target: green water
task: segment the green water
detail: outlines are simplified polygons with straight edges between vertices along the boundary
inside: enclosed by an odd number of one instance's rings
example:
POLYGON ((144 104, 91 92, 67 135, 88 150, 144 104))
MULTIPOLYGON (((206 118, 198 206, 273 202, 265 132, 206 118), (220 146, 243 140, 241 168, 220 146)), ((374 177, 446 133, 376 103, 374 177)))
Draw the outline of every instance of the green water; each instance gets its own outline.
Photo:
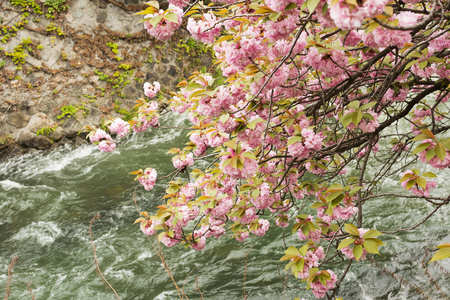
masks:
MULTIPOLYGON (((98 152, 94 146, 86 145, 76 149, 64 148, 48 154, 38 153, 8 160, 0 165, 0 298, 6 284, 8 264, 14 255, 20 258, 13 271, 10 299, 31 299, 27 286, 30 281, 36 299, 115 299, 114 295, 96 274, 93 254, 88 229, 90 220, 97 213, 102 214, 92 228, 98 258, 102 272, 123 299, 178 299, 174 287, 146 238, 133 222, 138 217, 133 200, 134 191, 140 210, 150 210, 159 203, 164 186, 158 184, 153 192, 147 192, 135 182, 129 173, 140 168, 155 167, 160 175, 169 171, 167 150, 173 147, 181 147, 186 132, 165 130, 132 137, 123 143, 111 154, 98 152)), ((284 263, 277 263, 285 248, 282 229, 274 228, 266 237, 247 239, 243 244, 227 238, 209 239, 204 251, 186 250, 181 246, 163 248, 168 264, 176 275, 175 279, 191 299, 201 299, 196 289, 197 284, 205 299, 243 299, 246 252, 251 248, 248 256, 245 288, 249 299, 291 299, 298 297, 315 298, 308 292, 304 292, 303 285, 289 278, 284 289, 284 263)), ((444 208, 423 227, 396 235, 381 237, 388 245, 381 248, 382 256, 377 258, 379 263, 418 287, 433 299, 444 299, 424 274, 422 263, 427 246, 450 241, 448 208, 444 208)), ((366 262, 354 265, 345 280, 340 295, 346 299, 423 299, 423 294, 383 273, 381 269, 366 262)), ((434 207, 419 200, 389 198, 368 203, 365 226, 385 230, 396 229, 399 223, 406 227, 413 225, 434 207)), ((450 295, 450 265, 449 260, 430 266, 429 271, 446 295, 450 295)), ((387 192, 398 187, 398 179, 387 179, 382 186, 387 192)), ((444 196, 449 190, 444 179, 440 178, 437 193, 444 196)), ((285 240, 290 245, 294 245, 297 241, 287 230, 285 240)), ((344 264, 327 266, 338 272, 344 264)), ((179 119, 171 119, 173 126, 184 121, 179 119)))

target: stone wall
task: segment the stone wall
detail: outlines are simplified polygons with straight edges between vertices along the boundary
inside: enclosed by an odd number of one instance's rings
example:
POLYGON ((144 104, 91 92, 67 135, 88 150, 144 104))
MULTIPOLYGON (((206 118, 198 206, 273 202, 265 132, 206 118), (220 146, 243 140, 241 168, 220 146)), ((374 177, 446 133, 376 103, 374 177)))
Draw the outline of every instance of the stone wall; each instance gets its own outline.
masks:
MULTIPOLYGON (((180 78, 187 78, 192 70, 211 65, 211 58, 206 47, 189 38, 184 29, 165 44, 152 39, 138 22, 143 18, 133 14, 147 7, 136 0, 5 0, 0 3, 0 118, 0 156, 10 153, 20 154, 27 148, 45 149, 54 146, 58 141, 77 138, 86 126, 94 127, 110 117, 123 114, 134 106, 134 101, 143 96, 143 82, 159 81, 164 89, 172 90, 180 78)), ((163 98, 167 97, 167 93, 162 92, 163 98)))

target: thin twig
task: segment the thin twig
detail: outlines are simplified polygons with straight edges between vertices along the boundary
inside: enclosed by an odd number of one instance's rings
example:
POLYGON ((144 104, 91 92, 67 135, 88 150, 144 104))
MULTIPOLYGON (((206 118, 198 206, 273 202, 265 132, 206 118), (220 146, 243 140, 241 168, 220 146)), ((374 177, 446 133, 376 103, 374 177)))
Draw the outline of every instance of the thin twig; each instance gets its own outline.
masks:
POLYGON ((104 281, 114 293, 116 297, 116 298, 120 300, 120 298, 116 291, 106 279, 100 269, 99 263, 97 258, 95 246, 93 240, 92 225, 94 224, 95 220, 100 218, 100 214, 99 213, 95 215, 90 222, 89 229, 89 233, 90 239, 92 246, 94 255, 94 259, 96 267, 96 269, 98 272, 103 282, 104 281))
POLYGON ((184 293, 184 287, 188 278, 190 275, 195 269, 195 267, 193 268, 192 269, 188 274, 185 279, 183 283, 182 289, 181 289, 184 293))
POLYGON ((32 281, 31 283, 31 280, 28 284, 28 289, 30 293, 30 294, 32 300, 36 300, 35 296, 34 296, 31 286, 32 281))
POLYGON ((204 299, 203 295, 198 285, 198 276, 196 276, 196 282, 195 280, 196 286, 196 292, 197 290, 200 294, 201 298, 201 300, 205 300, 204 299))
POLYGON ((10 285, 12 278, 13 274, 12 271, 14 267, 18 260, 18 256, 16 256, 12 258, 11 262, 8 267, 8 277, 6 285, 5 296, 4 300, 8 300, 10 293, 10 285))

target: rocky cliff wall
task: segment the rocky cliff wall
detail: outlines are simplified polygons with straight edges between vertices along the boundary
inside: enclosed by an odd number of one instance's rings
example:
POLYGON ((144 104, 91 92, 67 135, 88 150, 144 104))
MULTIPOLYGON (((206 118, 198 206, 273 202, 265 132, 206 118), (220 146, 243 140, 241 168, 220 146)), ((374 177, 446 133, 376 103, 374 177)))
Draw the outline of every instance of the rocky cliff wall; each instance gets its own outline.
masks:
POLYGON ((143 82, 159 81, 164 89, 173 89, 181 77, 188 77, 192 70, 211 65, 211 58, 206 47, 189 38, 184 30, 165 43, 152 39, 138 22, 143 18, 133 14, 147 7, 135 0, 2 0, 0 5, 0 156, 7 154, 21 154, 27 149, 44 149, 52 147, 59 141, 77 140, 85 126, 97 126, 104 120, 117 115, 127 116, 126 110, 131 109, 138 98, 143 97, 143 82))

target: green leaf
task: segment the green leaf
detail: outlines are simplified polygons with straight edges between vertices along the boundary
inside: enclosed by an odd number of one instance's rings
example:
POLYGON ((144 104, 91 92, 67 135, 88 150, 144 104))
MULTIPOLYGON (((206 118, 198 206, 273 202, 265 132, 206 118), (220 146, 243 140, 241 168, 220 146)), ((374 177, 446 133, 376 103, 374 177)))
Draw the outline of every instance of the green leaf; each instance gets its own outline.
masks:
POLYGON ((252 198, 256 199, 260 194, 260 190, 258 189, 254 189, 251 193, 252 198))
POLYGON ((314 12, 315 8, 316 8, 320 1, 321 0, 308 0, 308 8, 310 13, 314 12))
POLYGON ((269 19, 274 22, 276 22, 280 16, 281 16, 282 12, 273 12, 275 13, 271 13, 269 16, 269 19))
POLYGON ((204 89, 200 89, 198 90, 192 91, 194 92, 189 95, 189 99, 191 99, 202 94, 206 92, 204 89))
POLYGON ((357 228, 357 227, 350 223, 345 224, 345 228, 344 226, 346 232, 352 235, 360 237, 359 236, 359 232, 357 228))
POLYGON ((242 154, 245 158, 247 158, 255 160, 257 159, 255 155, 253 153, 249 152, 246 152, 242 154))
POLYGON ((285 9, 285 11, 287 11, 295 8, 299 6, 297 5, 296 4, 291 2, 285 9))
POLYGON ((427 135, 423 134, 419 134, 419 135, 412 139, 412 141, 417 141, 426 139, 430 139, 429 138, 427 135))
POLYGON ((435 148, 432 148, 428 150, 426 154, 426 158, 428 162, 429 161, 434 157, 435 157, 435 148))
POLYGON ((348 246, 352 244, 355 240, 352 238, 347 238, 340 242, 339 246, 338 246, 337 250, 339 250, 348 246))
POLYGON ((378 236, 382 234, 382 233, 376 230, 370 230, 366 232, 363 236, 364 239, 366 239, 378 236))
POLYGON ((232 140, 226 142, 225 141, 224 146, 226 146, 234 150, 238 149, 237 148, 237 147, 236 143, 232 140))
POLYGON ((179 24, 178 19, 178 17, 176 13, 172 12, 171 12, 166 15, 164 15, 164 19, 168 20, 169 21, 174 23, 179 24))
POLYGON ((347 107, 357 109, 359 109, 360 105, 360 102, 357 100, 350 102, 347 106, 347 107))
POLYGON ((322 14, 325 16, 328 10, 328 4, 326 1, 322 9, 322 14))
POLYGON ((435 135, 429 130, 427 129, 424 129, 420 130, 420 131, 431 139, 436 139, 435 135))
POLYGON ((352 124, 352 121, 353 113, 349 113, 349 114, 344 115, 342 119, 341 120, 342 123, 344 127, 347 127, 351 122, 352 124))
POLYGON ((425 190, 426 188, 426 179, 422 177, 418 177, 415 182, 417 183, 417 185, 421 187, 425 190))
POLYGON ((300 253, 298 249, 296 247, 290 246, 286 251, 285 249, 285 254, 287 255, 296 256, 300 255, 300 253))
POLYGON ((297 142, 302 140, 302 137, 300 136, 292 136, 294 137, 290 137, 288 140, 288 144, 287 145, 289 146, 297 142))
POLYGON ((298 231, 299 227, 303 225, 301 223, 297 223, 293 226, 292 231, 293 234, 298 231))
POLYGON ((295 264, 297 268, 299 271, 303 271, 304 267, 305 260, 304 259, 304 258, 300 258, 295 264))
POLYGON ((377 102, 370 102, 366 104, 365 104, 360 107, 360 111, 361 110, 363 111, 368 109, 371 108, 377 104, 377 102))
POLYGON ((376 238, 371 238, 371 240, 375 241, 379 247, 380 246, 385 245, 385 243, 384 243, 380 240, 376 238))
POLYGON ((331 202, 331 206, 334 208, 335 207, 345 198, 344 194, 341 194, 333 200, 331 202))
POLYGON ((155 11, 156 10, 152 7, 148 7, 144 10, 136 13, 133 15, 142 15, 153 14, 155 11))
POLYGON ((374 118, 371 114, 367 113, 363 113, 363 118, 370 120, 374 120, 374 118))
POLYGON ((184 90, 188 92, 193 90, 195 89, 199 89, 203 88, 203 86, 197 83, 192 83, 188 85, 184 90))
POLYGON ((426 172, 421 175, 424 177, 428 177, 433 178, 437 177, 434 173, 430 172, 426 172))
POLYGON ((309 245, 307 244, 303 246, 299 249, 299 253, 303 256, 306 256, 307 250, 308 252, 309 245))
POLYGON ((370 239, 366 239, 363 243, 363 245, 367 252, 372 253, 380 254, 379 253, 377 244, 374 240, 370 239))
POLYGON ((413 187, 416 181, 415 180, 411 180, 407 182, 406 188, 409 189, 413 187))
POLYGON ((366 34, 368 34, 380 26, 381 25, 375 22, 371 22, 366 28, 366 34))
POLYGON ((419 65, 420 68, 423 69, 427 66, 428 62, 426 61, 422 61, 424 62, 420 62, 419 65))
POLYGON ((444 160, 446 153, 446 151, 444 146, 441 142, 437 142, 435 146, 435 153, 438 158, 442 161, 444 160))
MULTIPOLYGON (((288 263, 285 267, 285 271, 292 267, 295 263, 296 265, 296 261, 292 261, 288 263)), ((280 261, 282 261, 281 258, 280 261)))
POLYGON ((155 17, 154 17, 150 20, 150 24, 154 27, 156 27, 159 23, 161 21, 162 17, 163 16, 159 15, 155 17))
POLYGON ((433 256, 429 263, 437 260, 441 260, 450 257, 450 247, 446 247, 437 251, 433 256))
POLYGON ((353 115, 352 120, 355 125, 358 125, 362 119, 363 117, 363 113, 359 110, 353 113, 353 115))
POLYGON ((423 143, 419 145, 418 145, 412 152, 413 155, 421 152, 428 148, 431 144, 432 143, 423 143))
POLYGON ((316 202, 310 207, 314 209, 325 206, 326 204, 322 202, 316 202))
POLYGON ((405 70, 409 69, 411 66, 420 61, 416 59, 417 60, 414 60, 410 62, 405 66, 405 70))
POLYGON ((359 186, 355 186, 357 187, 352 188, 349 193, 350 196, 352 196, 357 192, 363 188, 364 187, 359 186))
POLYGON ((450 150, 450 138, 446 138, 448 139, 442 139, 441 141, 443 145, 448 149, 446 150, 450 150))
POLYGON ((358 262, 361 257, 363 253, 363 249, 362 245, 355 245, 353 248, 353 255, 358 262))
POLYGON ((157 1, 149 1, 144 3, 147 5, 152 6, 159 10, 159 2, 157 1))
POLYGON ((330 202, 335 199, 339 196, 342 195, 342 191, 338 191, 330 193, 326 198, 326 201, 327 203, 330 202))

